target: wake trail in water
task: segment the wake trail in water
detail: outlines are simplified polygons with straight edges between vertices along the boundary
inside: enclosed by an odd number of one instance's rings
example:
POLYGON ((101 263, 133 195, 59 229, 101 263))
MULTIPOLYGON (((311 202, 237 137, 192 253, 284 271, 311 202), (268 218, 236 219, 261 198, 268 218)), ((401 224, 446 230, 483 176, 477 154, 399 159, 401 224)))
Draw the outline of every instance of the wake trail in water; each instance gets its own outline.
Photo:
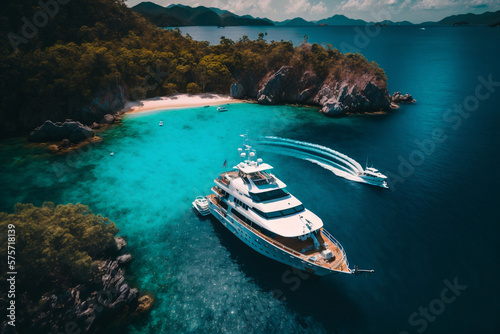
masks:
POLYGON ((352 171, 344 166, 323 158, 302 152, 284 148, 271 148, 266 150, 267 152, 284 155, 311 162, 327 170, 333 172, 337 176, 347 179, 355 181, 362 181, 362 179, 352 174, 352 171))
POLYGON ((258 144, 264 145, 269 147, 268 151, 289 156, 308 161, 334 173, 337 176, 347 179, 359 182, 364 181, 357 175, 364 171, 359 163, 346 155, 321 145, 283 138, 267 136, 263 140, 259 140, 258 144))
POLYGON ((359 172, 363 172, 364 169, 362 167, 357 161, 344 154, 324 146, 316 144, 305 142, 284 138, 269 136, 263 137, 269 141, 262 142, 274 145, 283 145, 290 146, 296 148, 304 149, 325 155, 337 160, 351 167, 352 171, 357 174, 359 172))

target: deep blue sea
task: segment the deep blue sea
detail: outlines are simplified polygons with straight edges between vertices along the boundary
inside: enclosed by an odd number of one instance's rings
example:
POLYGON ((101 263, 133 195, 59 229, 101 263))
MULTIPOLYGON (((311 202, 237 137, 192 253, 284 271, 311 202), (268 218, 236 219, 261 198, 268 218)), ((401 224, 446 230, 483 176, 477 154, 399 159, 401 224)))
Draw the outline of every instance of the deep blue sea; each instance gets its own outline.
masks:
POLYGON ((0 211, 11 211, 15 202, 80 202, 115 222, 127 239, 135 259, 132 268, 138 288, 155 294, 156 305, 148 319, 129 328, 134 333, 500 333, 500 287, 498 283, 500 250, 500 177, 495 172, 500 164, 500 28, 447 28, 385 27, 362 42, 363 27, 302 27, 296 28, 264 27, 205 28, 193 27, 181 29, 196 39, 217 43, 221 35, 236 40, 245 34, 254 40, 263 31, 267 40, 290 40, 298 45, 307 34, 309 42, 327 43, 345 51, 358 51, 381 66, 389 77, 389 90, 412 94, 418 101, 387 114, 325 118, 314 108, 287 106, 263 106, 243 103, 230 105, 225 113, 217 112, 214 107, 163 111, 125 116, 122 123, 103 134, 103 143, 68 157, 49 155, 41 147, 26 145, 20 138, 0 141, 0 211), (214 178, 223 170, 224 159, 231 166, 238 162, 239 134, 248 131, 252 137, 271 135, 323 145, 347 155, 364 165, 366 161, 390 177, 390 189, 378 188, 340 178, 328 170, 310 162, 270 152, 266 146, 257 147, 262 158, 275 167, 274 173, 288 185, 288 189, 323 220, 326 228, 343 244, 352 266, 376 270, 372 275, 336 275, 315 279, 255 253, 215 221, 197 219, 190 207, 196 195, 208 194, 214 178))

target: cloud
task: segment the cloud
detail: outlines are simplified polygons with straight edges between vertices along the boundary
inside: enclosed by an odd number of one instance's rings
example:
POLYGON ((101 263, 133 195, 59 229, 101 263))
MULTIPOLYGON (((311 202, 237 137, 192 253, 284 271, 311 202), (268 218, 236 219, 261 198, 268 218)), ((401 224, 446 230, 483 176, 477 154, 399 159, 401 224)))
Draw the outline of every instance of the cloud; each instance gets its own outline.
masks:
POLYGON ((424 1, 417 2, 414 6, 414 8, 421 9, 440 9, 448 7, 455 5, 454 3, 447 0, 422 0, 424 1))
POLYGON ((325 3, 321 1, 317 4, 312 6, 310 10, 311 14, 322 14, 328 11, 328 9, 325 4, 325 3))
MULTIPOLYGON (((388 6, 400 8, 400 9, 406 7, 410 4, 411 0, 378 0, 380 1, 374 0, 346 0, 341 2, 338 8, 341 10, 352 10, 363 11, 378 10, 384 7, 388 7, 388 6)), ((440 1, 438 0, 423 0, 426 1, 440 1)))
POLYGON ((286 7, 285 12, 289 14, 303 13, 308 11, 311 9, 311 5, 308 0, 290 0, 287 6, 286 7))
POLYGON ((285 12, 288 14, 308 14, 306 13, 313 14, 320 14, 324 13, 328 11, 326 4, 322 1, 321 1, 316 4, 312 4, 309 0, 289 0, 289 1, 285 8, 285 12))

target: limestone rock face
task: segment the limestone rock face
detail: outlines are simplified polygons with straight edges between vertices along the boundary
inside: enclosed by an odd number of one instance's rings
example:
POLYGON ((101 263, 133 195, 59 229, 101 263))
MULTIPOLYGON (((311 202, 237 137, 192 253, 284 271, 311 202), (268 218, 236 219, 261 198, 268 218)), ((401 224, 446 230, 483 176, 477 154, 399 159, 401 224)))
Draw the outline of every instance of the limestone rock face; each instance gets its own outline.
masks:
POLYGON ((94 137, 95 134, 93 130, 87 126, 79 122, 68 120, 64 122, 54 122, 47 120, 43 125, 37 128, 30 133, 28 140, 32 142, 44 142, 61 141, 68 138, 70 142, 77 143, 86 139, 94 137))
POLYGON ((404 94, 404 95, 399 91, 393 93, 391 100, 394 103, 412 103, 417 101, 414 99, 413 99, 412 95, 408 94, 404 94))
POLYGON ((277 71, 269 76, 261 89, 257 92, 257 99, 260 104, 277 104, 285 101, 284 96, 287 91, 287 82, 290 81, 290 72, 292 68, 289 66, 283 66, 277 71))
POLYGON ((90 282, 86 284, 81 284, 60 295, 44 295, 41 299, 40 311, 36 319, 33 319, 32 327, 40 332, 63 332, 65 324, 70 322, 74 324, 75 332, 88 333, 92 332, 101 325, 108 323, 110 319, 121 316, 138 307, 138 291, 134 288, 130 288, 125 279, 124 271, 117 260, 106 260, 100 267, 99 274, 90 282))
MULTIPOLYGON (((296 103, 320 106, 322 112, 329 116, 338 116, 347 113, 370 112, 390 109, 391 98, 384 84, 379 82, 372 74, 355 75, 351 73, 344 75, 344 79, 340 81, 330 74, 321 80, 312 70, 296 70, 291 66, 283 66, 277 71, 270 73, 259 83, 256 98, 258 103, 266 105, 296 103)), ((231 88, 231 95, 235 97, 241 88, 249 83, 244 82, 241 84, 236 82, 231 88)))
POLYGON ((132 261, 132 256, 129 254, 125 254, 120 256, 116 259, 119 264, 126 264, 132 261))
POLYGON ((115 237, 114 239, 116 246, 117 250, 119 251, 128 244, 126 242, 122 237, 115 237))

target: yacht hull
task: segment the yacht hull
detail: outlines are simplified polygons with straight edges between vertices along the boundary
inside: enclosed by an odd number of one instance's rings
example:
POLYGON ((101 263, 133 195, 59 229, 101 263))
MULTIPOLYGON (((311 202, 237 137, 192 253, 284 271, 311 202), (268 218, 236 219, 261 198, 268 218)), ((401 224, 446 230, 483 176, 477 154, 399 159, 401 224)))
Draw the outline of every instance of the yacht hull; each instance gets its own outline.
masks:
POLYGON ((361 182, 371 185, 380 187, 384 188, 388 188, 388 185, 386 181, 382 179, 378 179, 368 178, 361 176, 359 177, 363 180, 361 182))
POLYGON ((298 269, 317 276, 324 276, 337 273, 350 274, 350 272, 339 271, 327 268, 305 260, 287 252, 258 235, 239 222, 228 214, 221 212, 211 200, 208 200, 209 208, 212 215, 237 237, 247 245, 261 254, 269 258, 298 269))

